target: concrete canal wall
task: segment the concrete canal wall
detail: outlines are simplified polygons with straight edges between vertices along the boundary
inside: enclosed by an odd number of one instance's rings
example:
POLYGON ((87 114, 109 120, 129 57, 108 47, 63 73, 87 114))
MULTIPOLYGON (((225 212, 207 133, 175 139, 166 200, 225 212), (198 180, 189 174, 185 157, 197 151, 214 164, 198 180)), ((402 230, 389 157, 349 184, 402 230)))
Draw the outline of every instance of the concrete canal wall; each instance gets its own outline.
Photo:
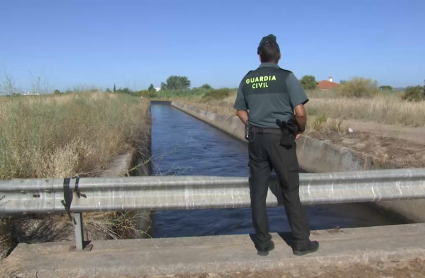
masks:
MULTIPOLYGON (((300 167, 309 172, 335 172, 398 168, 397 165, 389 163, 380 163, 371 156, 363 154, 347 148, 338 146, 306 136, 302 136, 297 142, 297 153, 300 167)), ((176 108, 213 126, 237 138, 246 142, 244 138, 244 125, 236 116, 232 117, 231 116, 221 115, 207 111, 182 103, 172 101, 171 105, 176 108)), ((374 203, 379 207, 415 222, 425 222, 425 200, 409 200, 407 201, 385 201, 374 203)))

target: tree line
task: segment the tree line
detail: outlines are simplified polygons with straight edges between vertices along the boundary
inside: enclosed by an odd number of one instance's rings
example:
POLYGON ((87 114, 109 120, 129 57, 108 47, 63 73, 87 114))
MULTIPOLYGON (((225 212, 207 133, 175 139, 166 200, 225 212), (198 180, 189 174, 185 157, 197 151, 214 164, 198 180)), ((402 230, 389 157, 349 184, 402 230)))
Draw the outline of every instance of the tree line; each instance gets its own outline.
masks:
MULTIPOLYGON (((313 90, 317 89, 318 82, 316 80, 314 76, 310 75, 305 75, 299 80, 304 90, 313 90)), ((379 87, 379 90, 384 91, 393 91, 393 87, 388 85, 384 85, 379 87)), ((343 85, 346 84, 347 84, 348 81, 346 80, 340 80, 339 84, 343 85)))
MULTIPOLYGON (((349 80, 339 80, 340 86, 335 89, 340 95, 348 97, 371 97, 380 91, 387 92, 392 92, 394 88, 388 85, 383 85, 378 87, 378 82, 371 79, 355 77, 349 80)), ((186 76, 170 75, 165 82, 161 82, 160 89, 162 91, 168 91, 173 95, 172 91, 190 90, 191 82, 186 76)), ((110 92, 130 94, 130 95, 154 98, 158 96, 158 92, 152 83, 147 89, 139 91, 133 91, 126 87, 117 89, 115 83, 112 92, 108 87, 105 92, 110 92)), ((412 101, 421 101, 425 100, 425 86, 412 86, 407 87, 402 97, 403 100, 412 101)), ((304 75, 299 81, 304 90, 316 90, 318 83, 313 75, 304 75)), ((214 90, 209 84, 205 84, 200 87, 191 89, 192 90, 214 90)), ((62 92, 55 90, 54 94, 61 94, 62 92)), ((210 94, 214 94, 217 92, 210 92, 210 94)), ((70 91, 64 92, 69 93, 70 91)))
MULTIPOLYGON (((170 91, 171 94, 173 90, 174 91, 179 91, 190 90, 191 82, 186 76, 170 75, 165 82, 161 82, 160 88, 159 88, 162 92, 166 91, 170 91)), ((148 97, 153 98, 158 96, 159 92, 155 89, 154 84, 150 84, 150 85, 147 89, 139 91, 133 91, 126 87, 117 89, 115 83, 112 92, 109 88, 104 92, 110 92, 130 94, 130 95, 148 97)), ((192 88, 192 90, 196 90, 200 89, 205 90, 213 90, 212 86, 208 84, 204 84, 198 88, 192 88)))
MULTIPOLYGON (((383 85, 378 87, 378 82, 371 79, 355 77, 349 80, 340 80, 340 86, 334 89, 343 96, 350 97, 369 97, 373 96, 380 91, 387 92, 393 92, 394 88, 388 85, 383 85)), ((410 86, 406 88, 402 98, 404 100, 416 102, 425 100, 425 86, 410 86)), ((299 81, 304 90, 316 90, 318 83, 313 75, 304 75, 299 81)))

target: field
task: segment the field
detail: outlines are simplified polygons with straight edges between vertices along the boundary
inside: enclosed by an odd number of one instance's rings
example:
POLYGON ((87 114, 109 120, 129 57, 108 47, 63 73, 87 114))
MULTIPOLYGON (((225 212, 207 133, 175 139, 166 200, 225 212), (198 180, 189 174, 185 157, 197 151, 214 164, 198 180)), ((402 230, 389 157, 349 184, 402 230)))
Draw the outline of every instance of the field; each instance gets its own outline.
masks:
POLYGON ((136 139, 140 137, 142 133, 147 131, 150 124, 146 116, 148 112, 148 101, 122 94, 92 93, 77 93, 63 95, 0 97, 0 180, 16 178, 41 178, 54 177, 59 178, 70 177, 74 175, 87 176, 94 176, 104 169, 113 156, 131 147, 136 139))
MULTIPOLYGON (((411 102, 402 100, 401 93, 392 92, 384 93, 380 92, 371 97, 357 98, 341 96, 338 92, 306 91, 310 100, 306 105, 308 119, 306 135, 365 153, 372 155, 377 158, 383 163, 390 162, 395 163, 401 167, 425 167, 425 101, 419 102, 411 102), (347 131, 353 126, 354 132, 347 131)), ((222 92, 218 93, 216 97, 211 97, 215 91, 202 95, 191 95, 189 90, 186 94, 180 93, 178 97, 170 98, 216 113, 235 117, 235 111, 232 107, 236 96, 236 89, 230 90, 228 96, 222 97, 222 92)), ((168 99, 170 93, 166 92, 168 99)))
MULTIPOLYGON (((75 176, 96 176, 108 166, 111 158, 135 146, 135 140, 141 145, 140 138, 148 138, 150 129, 149 101, 124 94, 102 93, 73 93, 60 95, 28 96, 0 97, 0 180, 19 178, 62 178, 75 176)), ((66 214, 32 215, 12 217, 0 220, 0 259, 5 255, 8 249, 20 242, 45 242, 72 239, 73 227, 66 214)), ((136 230, 134 222, 137 217, 147 217, 143 214, 107 212, 103 213, 86 213, 85 230, 90 239, 120 238, 129 233, 144 232, 136 230)))
MULTIPOLYGON (((425 102, 410 102, 401 100, 401 93, 381 93, 372 98, 355 98, 343 97, 334 92, 306 91, 310 100, 306 106, 307 112, 311 119, 317 117, 339 119, 351 119, 375 122, 381 124, 415 127, 425 127, 425 102)), ((216 100, 206 100, 200 95, 190 95, 189 91, 185 94, 181 93, 173 97, 167 92, 167 99, 179 99, 205 109, 221 114, 234 116, 236 111, 232 108, 236 95, 236 90, 232 89, 228 97, 216 100)))

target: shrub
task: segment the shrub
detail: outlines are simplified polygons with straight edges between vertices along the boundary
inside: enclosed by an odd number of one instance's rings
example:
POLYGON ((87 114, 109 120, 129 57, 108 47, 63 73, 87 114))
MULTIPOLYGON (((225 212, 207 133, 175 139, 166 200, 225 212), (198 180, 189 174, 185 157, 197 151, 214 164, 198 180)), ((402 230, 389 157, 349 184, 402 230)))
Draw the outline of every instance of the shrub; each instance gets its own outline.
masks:
POLYGON ((158 95, 156 91, 150 91, 149 95, 147 96, 150 98, 156 98, 158 95))
POLYGON ((163 81, 161 84, 161 90, 182 90, 189 89, 190 87, 191 82, 190 81, 187 77, 183 76, 176 76, 172 75, 167 79, 165 83, 163 81))
POLYGON ((310 75, 304 75, 300 81, 300 82, 304 90, 315 90, 317 86, 317 83, 315 77, 310 75))
POLYGON ((342 85, 338 88, 339 94, 346 97, 372 97, 378 93, 379 92, 378 85, 377 81, 371 80, 372 79, 360 78, 353 78, 342 85))
POLYGON ((209 84, 205 84, 200 87, 200 88, 209 90, 214 88, 211 87, 213 86, 210 86, 209 84))
POLYGON ((222 88, 224 89, 219 89, 211 90, 205 93, 202 98, 205 101, 218 100, 222 100, 227 97, 230 96, 230 89, 226 88, 222 88))
POLYGON ((379 89, 382 91, 393 91, 393 87, 388 85, 382 85, 384 86, 380 86, 379 89))
POLYGON ((125 87, 126 88, 121 88, 115 91, 116 92, 118 93, 131 94, 133 93, 129 88, 125 87))
POLYGON ((408 87, 402 97, 403 100, 411 101, 413 102, 417 102, 425 100, 425 94, 424 87, 418 86, 414 87, 408 87))
POLYGON ((325 125, 327 121, 327 116, 324 114, 323 114, 313 117, 312 122, 312 127, 313 129, 318 131, 322 130, 325 125))
POLYGON ((148 86, 148 91, 153 91, 151 92, 155 91, 154 85, 152 84, 150 84, 149 88, 148 86))
POLYGON ((157 97, 157 95, 156 91, 142 90, 144 91, 133 91, 132 94, 133 96, 138 97, 144 97, 153 98, 157 97))
POLYGON ((186 98, 197 97, 201 96, 206 93, 207 90, 199 88, 192 88, 194 89, 178 90, 169 90, 161 91, 157 92, 157 97, 163 99, 182 98, 186 98))

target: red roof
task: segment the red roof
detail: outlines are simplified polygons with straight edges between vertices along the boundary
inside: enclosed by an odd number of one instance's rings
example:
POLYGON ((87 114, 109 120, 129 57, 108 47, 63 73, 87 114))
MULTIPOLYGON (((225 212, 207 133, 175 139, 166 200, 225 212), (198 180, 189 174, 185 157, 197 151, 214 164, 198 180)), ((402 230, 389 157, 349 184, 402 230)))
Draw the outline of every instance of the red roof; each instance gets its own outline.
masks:
POLYGON ((321 80, 323 81, 319 81, 317 87, 320 89, 328 89, 335 88, 341 85, 338 83, 331 82, 327 80, 321 80))

